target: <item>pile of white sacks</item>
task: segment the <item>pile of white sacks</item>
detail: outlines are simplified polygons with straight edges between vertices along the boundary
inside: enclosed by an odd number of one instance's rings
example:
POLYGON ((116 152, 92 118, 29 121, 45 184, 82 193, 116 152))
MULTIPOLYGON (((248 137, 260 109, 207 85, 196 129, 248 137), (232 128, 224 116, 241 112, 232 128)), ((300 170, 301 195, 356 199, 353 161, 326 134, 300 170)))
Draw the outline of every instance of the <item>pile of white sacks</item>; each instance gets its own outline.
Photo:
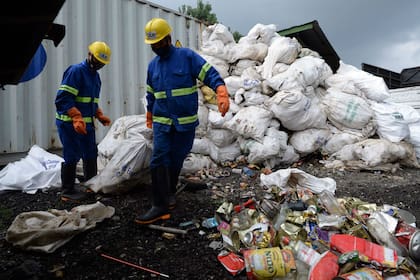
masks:
POLYGON ((194 169, 195 162, 208 158, 208 165, 234 160, 241 156, 246 156, 249 163, 260 164, 270 168, 280 165, 289 165, 297 161, 303 156, 319 151, 325 155, 324 166, 331 168, 388 169, 401 165, 415 167, 419 166, 416 156, 420 158, 420 114, 412 107, 385 101, 391 96, 383 79, 341 62, 335 75, 329 66, 316 52, 302 47, 296 39, 277 35, 275 25, 256 24, 237 44, 232 35, 223 24, 214 24, 203 31, 203 45, 199 52, 205 59, 217 69, 224 79, 228 89, 231 101, 230 111, 223 118, 218 111, 214 92, 206 86, 201 87, 199 114, 200 125, 197 129, 192 153, 185 162, 184 169, 194 169))

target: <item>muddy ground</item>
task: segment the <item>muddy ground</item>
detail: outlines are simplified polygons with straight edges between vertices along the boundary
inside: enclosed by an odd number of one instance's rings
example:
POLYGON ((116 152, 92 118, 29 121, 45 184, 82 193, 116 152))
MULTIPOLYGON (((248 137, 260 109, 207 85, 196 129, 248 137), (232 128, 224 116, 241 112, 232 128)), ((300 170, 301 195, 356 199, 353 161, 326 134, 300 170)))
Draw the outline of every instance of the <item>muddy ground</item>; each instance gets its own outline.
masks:
MULTIPOLYGON (((213 240, 221 241, 221 237, 212 237, 212 233, 217 233, 216 229, 199 228, 191 230, 185 235, 177 235, 172 240, 163 236, 162 232, 142 227, 134 223, 134 219, 137 214, 148 209, 149 205, 148 194, 150 186, 144 185, 124 194, 96 195, 91 201, 100 200, 103 204, 115 207, 115 216, 100 223, 94 228, 76 236, 71 241, 50 254, 24 251, 15 247, 4 239, 5 233, 15 217, 19 213, 38 210, 43 211, 50 209, 70 209, 77 205, 60 202, 58 189, 38 193, 33 195, 16 192, 0 193, 0 279, 166 279, 166 278, 107 259, 100 255, 97 249, 100 247, 103 253, 167 275, 172 279, 246 279, 245 272, 235 277, 229 274, 217 259, 218 249, 212 249, 209 245, 213 240)), ((420 190, 420 170, 406 168, 398 170, 394 173, 374 171, 335 171, 325 169, 316 158, 304 160, 297 168, 317 177, 330 177, 335 179, 337 183, 336 197, 352 196, 381 205, 390 204, 409 211, 416 216, 418 226, 420 223, 420 208, 418 199, 420 190)), ((189 186, 179 193, 177 207, 173 212, 171 220, 157 224, 165 226, 180 228, 180 223, 195 220, 200 221, 213 216, 218 206, 226 199, 235 202, 240 202, 242 193, 252 191, 259 197, 258 176, 252 177, 231 173, 230 176, 216 178, 212 176, 206 178, 208 187, 203 189, 189 186)), ((230 171, 229 166, 224 169, 230 171)))

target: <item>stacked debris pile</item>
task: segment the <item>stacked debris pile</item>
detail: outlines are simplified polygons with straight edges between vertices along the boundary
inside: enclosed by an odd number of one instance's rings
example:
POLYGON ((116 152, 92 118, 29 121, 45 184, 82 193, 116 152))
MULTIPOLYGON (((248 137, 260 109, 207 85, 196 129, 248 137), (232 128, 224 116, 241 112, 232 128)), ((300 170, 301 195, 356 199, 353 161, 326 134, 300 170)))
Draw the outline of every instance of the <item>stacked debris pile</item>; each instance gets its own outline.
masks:
MULTIPOLYGON (((215 24, 203 30, 203 44, 199 52, 223 77, 230 95, 230 110, 223 118, 218 111, 216 96, 213 90, 199 83, 199 124, 191 153, 185 161, 182 173, 190 173, 244 158, 248 164, 255 164, 270 169, 289 166, 312 154, 322 154, 324 167, 334 169, 395 171, 401 166, 418 168, 420 153, 420 114, 412 107, 387 101, 391 97, 383 79, 341 62, 336 74, 317 52, 302 47, 296 39, 280 36, 275 25, 256 24, 237 44, 224 24, 215 24)), ((98 163, 100 174, 86 183, 93 191, 108 193, 115 192, 148 180, 148 162, 152 148, 152 131, 145 128, 145 115, 125 116, 116 120, 98 147, 99 152, 98 163)))
POLYGON ((234 203, 226 200, 217 209, 214 216, 203 221, 202 226, 219 232, 210 245, 218 250, 217 257, 221 264, 233 275, 246 275, 247 279, 309 279, 318 280, 341 279, 419 279, 417 266, 420 262, 420 231, 415 224, 415 217, 409 212, 391 205, 379 205, 353 197, 335 198, 336 182, 330 178, 318 178, 295 168, 287 168, 268 174, 261 173, 259 180, 264 191, 253 197, 244 197, 241 203, 234 203))
POLYGON ((383 79, 358 69, 341 61, 337 73, 333 73, 330 67, 317 52, 302 47, 296 39, 281 36, 276 31, 276 26, 257 24, 236 44, 232 35, 223 24, 214 24, 203 31, 203 43, 200 54, 221 73, 227 85, 231 100, 230 112, 222 118, 217 110, 215 93, 205 85, 200 87, 199 127, 198 127, 192 153, 208 158, 217 164, 232 160, 241 155, 246 155, 248 163, 259 164, 269 168, 281 165, 288 166, 308 154, 320 152, 325 156, 324 165, 329 168, 338 168, 392 170, 401 166, 418 167, 419 147, 420 115, 414 108, 386 101, 391 96, 383 79))

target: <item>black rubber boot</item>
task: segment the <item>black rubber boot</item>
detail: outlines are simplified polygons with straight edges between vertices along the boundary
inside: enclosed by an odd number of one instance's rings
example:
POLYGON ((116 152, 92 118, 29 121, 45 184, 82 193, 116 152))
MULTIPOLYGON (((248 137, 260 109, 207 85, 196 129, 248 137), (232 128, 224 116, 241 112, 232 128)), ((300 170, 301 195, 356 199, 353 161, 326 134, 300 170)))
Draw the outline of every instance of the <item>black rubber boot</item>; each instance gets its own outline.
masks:
POLYGON ((152 189, 153 203, 151 208, 144 214, 138 215, 135 220, 136 223, 141 224, 149 224, 159 220, 165 220, 170 218, 170 215, 168 205, 168 197, 170 185, 169 176, 169 172, 167 167, 163 166, 151 169, 152 181, 152 189))
POLYGON ((176 206, 176 196, 178 180, 181 169, 176 168, 172 168, 169 170, 170 178, 170 188, 168 200, 168 206, 171 210, 175 208, 176 206))
POLYGON ((84 181, 87 181, 93 177, 97 175, 97 160, 96 158, 94 159, 83 160, 83 167, 84 177, 84 181))
POLYGON ((90 188, 85 185, 84 182, 85 182, 97 175, 97 159, 90 159, 86 160, 83 160, 83 179, 81 185, 75 188, 82 192, 91 193, 93 192, 90 188))
POLYGON ((61 200, 63 201, 80 202, 86 198, 86 194, 75 189, 76 168, 76 164, 70 164, 62 163, 61 170, 62 189, 61 196, 61 200))

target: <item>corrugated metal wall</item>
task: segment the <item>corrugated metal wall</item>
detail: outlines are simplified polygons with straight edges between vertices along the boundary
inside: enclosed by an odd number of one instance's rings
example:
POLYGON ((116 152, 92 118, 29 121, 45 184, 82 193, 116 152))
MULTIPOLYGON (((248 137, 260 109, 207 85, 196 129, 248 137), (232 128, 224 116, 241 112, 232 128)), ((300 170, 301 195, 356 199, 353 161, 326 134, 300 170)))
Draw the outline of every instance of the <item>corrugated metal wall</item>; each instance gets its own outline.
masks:
POLYGON ((411 106, 417 110, 420 114, 420 86, 414 86, 416 87, 411 87, 401 88, 389 90, 391 97, 386 100, 392 102, 396 103, 400 103, 411 106))
MULTIPOLYGON (((106 41, 112 49, 111 63, 100 70, 102 83, 100 105, 105 113, 115 120, 120 116, 144 113, 143 99, 145 92, 145 83, 147 66, 153 54, 148 45, 144 44, 144 27, 148 20, 154 17, 166 18, 173 28, 172 36, 173 42, 180 40, 182 45, 198 50, 201 43, 201 32, 204 27, 200 22, 150 2, 146 1, 124 0, 67 0, 54 22, 66 26, 66 36, 58 46, 54 48, 53 41, 43 39, 42 43, 47 53, 47 63, 42 73, 34 79, 16 86, 10 85, 5 86, 5 90, 0 90, 0 115, 1 119, 0 138, 0 155, 27 152, 35 143, 45 149, 53 149, 61 147, 55 124, 55 107, 54 102, 56 91, 61 81, 62 74, 68 65, 81 62, 86 58, 89 43, 97 40, 106 41)), ((98 143, 105 136, 107 129, 99 126, 97 133, 98 143)))

